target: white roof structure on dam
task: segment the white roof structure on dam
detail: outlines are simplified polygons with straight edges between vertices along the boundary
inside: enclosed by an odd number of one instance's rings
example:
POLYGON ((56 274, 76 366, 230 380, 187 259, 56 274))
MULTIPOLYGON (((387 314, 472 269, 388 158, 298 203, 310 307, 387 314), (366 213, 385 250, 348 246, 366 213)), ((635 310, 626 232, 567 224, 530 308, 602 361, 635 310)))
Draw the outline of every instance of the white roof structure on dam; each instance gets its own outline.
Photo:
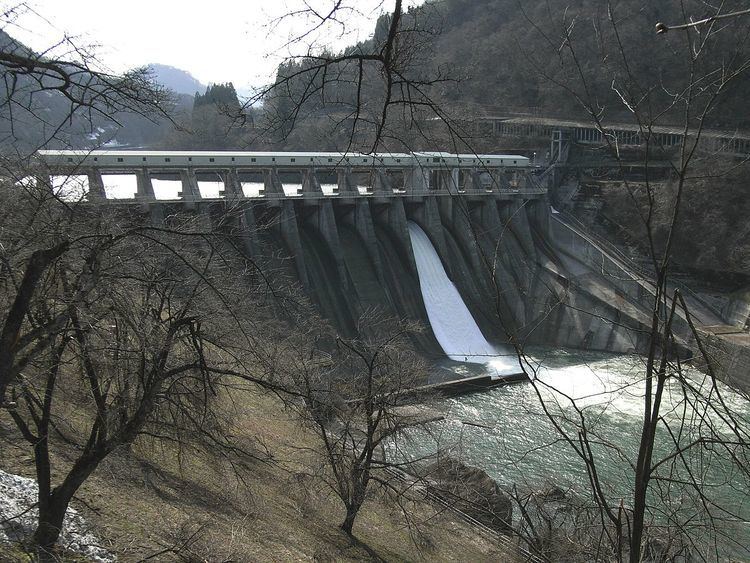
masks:
POLYGON ((104 200, 112 199, 153 200, 162 199, 192 201, 207 199, 246 198, 283 199, 289 197, 319 198, 335 196, 362 197, 374 195, 385 197, 462 193, 507 195, 523 193, 531 198, 547 192, 533 180, 529 158, 518 155, 455 154, 444 152, 384 153, 377 154, 324 152, 155 151, 117 150, 42 150, 37 153, 39 168, 35 177, 57 190, 80 184, 71 197, 104 200))
POLYGON ((170 168, 175 167, 223 168, 230 167, 274 167, 278 166, 299 167, 391 167, 396 168, 419 167, 505 167, 524 168, 530 166, 529 158, 518 155, 455 154, 443 152, 389 153, 372 154, 329 152, 277 152, 259 151, 253 152, 231 151, 146 151, 124 150, 40 150, 37 155, 47 166, 72 167, 81 166, 101 168, 146 167, 170 168))

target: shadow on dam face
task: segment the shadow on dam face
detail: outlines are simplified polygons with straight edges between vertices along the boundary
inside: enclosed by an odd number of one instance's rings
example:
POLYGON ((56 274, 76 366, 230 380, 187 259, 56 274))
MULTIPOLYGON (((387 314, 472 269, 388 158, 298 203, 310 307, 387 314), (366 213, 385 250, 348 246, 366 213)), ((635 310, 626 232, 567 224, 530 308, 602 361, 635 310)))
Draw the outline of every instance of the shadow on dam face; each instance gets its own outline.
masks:
POLYGON ((430 358, 445 357, 435 338, 425 310, 406 221, 415 220, 429 236, 444 267, 485 336, 496 345, 506 342, 507 330, 523 344, 623 352, 639 351, 645 343, 637 335, 647 330, 646 290, 616 263, 560 221, 551 219, 547 206, 487 198, 472 205, 467 212, 457 204, 432 195, 414 201, 342 198, 314 205, 301 201, 255 203, 243 208, 243 213, 255 214, 262 232, 252 238, 265 241, 257 252, 266 253, 268 248, 279 255, 278 262, 341 333, 351 335, 361 314, 374 308, 386 315, 418 321, 426 331, 415 339, 419 349, 430 358))
POLYGON ((330 319, 340 331, 347 335, 354 334, 355 319, 347 301, 347 293, 351 290, 340 277, 338 266, 328 245, 314 229, 308 226, 303 226, 299 232, 302 248, 304 252, 304 264, 309 285, 308 290, 324 316, 330 319))
POLYGON ((403 247, 385 227, 376 224, 373 228, 375 239, 368 246, 355 228, 344 221, 337 221, 337 232, 340 250, 340 261, 336 260, 330 244, 314 226, 306 224, 299 229, 309 293, 323 315, 332 321, 338 330, 347 335, 353 335, 357 321, 365 313, 376 312, 398 319, 403 318, 417 321, 425 328, 424 332, 412 336, 416 345, 424 353, 436 358, 443 354, 433 335, 423 305, 416 272, 410 272, 409 261, 404 254, 403 247))
MULTIPOLYGON (((363 311, 376 307, 385 314, 421 322, 426 331, 415 339, 419 350, 431 358, 445 357, 428 322, 406 223, 412 219, 424 228, 458 291, 488 340, 500 344, 508 326, 512 337, 523 344, 624 353, 647 350, 653 292, 642 275, 634 275, 623 262, 582 227, 550 211, 547 200, 486 196, 467 200, 437 195, 382 197, 375 194, 370 197, 334 197, 318 200, 293 199, 186 201, 152 201, 109 208, 125 221, 163 226, 192 214, 191 221, 203 232, 211 229, 232 235, 238 249, 288 284, 306 295, 342 334, 350 334, 363 311)), ((694 343, 684 317, 674 320, 681 355, 694 343)), ((718 319, 703 325, 722 324, 718 319)))

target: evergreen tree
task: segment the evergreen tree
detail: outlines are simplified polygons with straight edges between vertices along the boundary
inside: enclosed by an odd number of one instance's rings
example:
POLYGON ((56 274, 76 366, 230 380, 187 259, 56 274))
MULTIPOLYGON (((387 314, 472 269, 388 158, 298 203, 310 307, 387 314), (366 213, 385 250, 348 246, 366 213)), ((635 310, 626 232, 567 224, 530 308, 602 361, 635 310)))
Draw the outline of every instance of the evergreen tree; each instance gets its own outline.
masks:
POLYGON ((213 105, 219 108, 232 109, 240 109, 240 103, 235 88, 231 82, 219 84, 212 84, 207 87, 205 94, 196 93, 193 109, 205 106, 213 105))

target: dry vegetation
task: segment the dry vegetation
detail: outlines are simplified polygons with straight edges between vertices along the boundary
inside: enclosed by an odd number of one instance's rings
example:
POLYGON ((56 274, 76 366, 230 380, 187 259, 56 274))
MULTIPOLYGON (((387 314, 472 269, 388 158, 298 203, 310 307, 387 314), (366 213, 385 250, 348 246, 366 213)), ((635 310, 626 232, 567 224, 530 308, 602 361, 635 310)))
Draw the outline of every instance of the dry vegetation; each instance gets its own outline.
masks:
MULTIPOLYGON (((419 533, 405 524, 399 509, 393 501, 378 494, 366 503, 353 530, 363 545, 353 545, 339 527, 344 508, 309 476, 317 467, 313 449, 316 437, 304 430, 273 396, 242 390, 232 402, 237 415, 236 435, 257 437, 258 456, 271 452, 273 462, 252 461, 240 472, 201 449, 176 450, 140 440, 129 449, 115 452, 83 486, 73 503, 94 527, 102 542, 123 561, 139 561, 150 557, 156 561, 313 561, 367 560, 377 557, 390 561, 460 561, 509 560, 501 548, 449 513, 438 513, 431 505, 417 501, 412 507, 414 519, 422 523, 419 533)), ((24 448, 13 446, 16 438, 6 425, 3 429, 3 469, 33 478, 33 465, 24 448)), ((8 561, 23 560, 20 555, 6 555, 8 561)))

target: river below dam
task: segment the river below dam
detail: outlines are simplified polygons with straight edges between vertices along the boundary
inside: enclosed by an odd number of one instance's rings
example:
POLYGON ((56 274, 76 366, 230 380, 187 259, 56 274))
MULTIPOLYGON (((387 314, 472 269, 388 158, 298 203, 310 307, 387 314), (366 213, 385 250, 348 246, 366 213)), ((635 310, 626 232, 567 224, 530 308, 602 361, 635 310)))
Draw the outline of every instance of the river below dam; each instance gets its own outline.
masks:
MULTIPOLYGON (((444 418, 409 433, 402 445, 407 456, 414 459, 442 452, 484 470, 503 487, 529 491, 564 490, 585 496, 591 488, 584 464, 569 444, 563 442, 542 409, 542 400, 559 421, 568 416, 577 421, 578 414, 569 398, 582 410, 586 418, 603 487, 616 507, 622 497, 627 506, 631 504, 634 473, 631 465, 636 461, 643 413, 644 375, 643 358, 574 350, 551 350, 535 348, 526 351, 537 372, 539 395, 531 383, 520 383, 451 398, 437 398, 428 405, 444 418)), ((701 490, 716 505, 731 509, 732 515, 710 506, 715 516, 727 521, 718 523, 722 534, 717 538, 706 537, 696 543, 705 543, 710 561, 717 557, 709 545, 716 539, 722 558, 731 556, 743 560, 750 558, 750 497, 746 479, 727 460, 730 453, 719 448, 713 452, 697 451, 687 461, 701 490)), ((664 499, 654 500, 656 521, 660 512, 693 514, 694 539, 706 533, 706 515, 693 489, 673 483, 653 481, 652 488, 661 487, 664 499)), ((697 415, 704 407, 687 404, 680 388, 670 388, 663 401, 663 416, 674 432, 681 432, 680 445, 709 434, 697 415)), ((738 419, 750 421, 748 401, 725 386, 718 385, 722 399, 738 419)), ((653 459, 657 460, 674 452, 676 447, 665 429, 659 433, 653 459)), ((659 476, 684 478, 686 469, 681 463, 665 463, 659 476)), ((693 384, 710 393, 710 381, 699 372, 691 373, 693 384)), ((728 424, 715 415, 709 415, 713 424, 730 440, 728 424)), ((452 367, 463 377, 466 368, 458 364, 452 367)), ((748 452, 744 449, 736 454, 745 457, 748 452)), ((569 430, 574 424, 560 422, 569 430)))
MULTIPOLYGON (((599 521, 577 519, 586 506, 593 506, 592 484, 584 461, 575 448, 584 448, 580 435, 584 426, 603 497, 612 508, 632 506, 635 471, 644 413, 645 371, 644 357, 573 350, 526 348, 524 366, 533 380, 451 398, 437 398, 430 402, 430 417, 438 420, 410 430, 393 448, 392 457, 427 461, 444 454, 487 472, 502 488, 528 494, 555 491, 557 515, 563 514, 572 535, 581 527, 602 531, 599 521)), ((713 385, 708 376, 684 366, 685 379, 669 377, 662 401, 654 449, 646 522, 660 539, 679 522, 691 560, 750 560, 750 462, 747 445, 750 440, 750 401, 721 384, 713 385)), ((408 225, 424 304, 433 333, 448 359, 436 362, 432 381, 486 374, 498 380, 521 369, 513 348, 488 342, 477 325, 426 232, 411 220, 408 225)))

